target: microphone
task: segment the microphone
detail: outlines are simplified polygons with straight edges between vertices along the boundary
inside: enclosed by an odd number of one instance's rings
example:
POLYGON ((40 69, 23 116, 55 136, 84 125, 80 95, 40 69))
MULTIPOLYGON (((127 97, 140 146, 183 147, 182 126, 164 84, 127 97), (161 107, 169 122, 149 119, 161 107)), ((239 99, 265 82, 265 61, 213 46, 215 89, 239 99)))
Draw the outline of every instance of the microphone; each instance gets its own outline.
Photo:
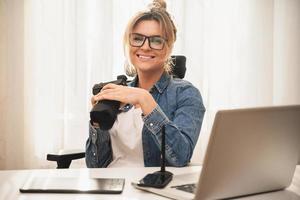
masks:
POLYGON ((137 185, 139 186, 146 187, 163 188, 172 180, 173 176, 174 175, 170 172, 165 170, 166 163, 165 154, 165 126, 163 126, 162 129, 161 148, 161 170, 153 173, 151 174, 147 174, 144 178, 139 181, 137 185))

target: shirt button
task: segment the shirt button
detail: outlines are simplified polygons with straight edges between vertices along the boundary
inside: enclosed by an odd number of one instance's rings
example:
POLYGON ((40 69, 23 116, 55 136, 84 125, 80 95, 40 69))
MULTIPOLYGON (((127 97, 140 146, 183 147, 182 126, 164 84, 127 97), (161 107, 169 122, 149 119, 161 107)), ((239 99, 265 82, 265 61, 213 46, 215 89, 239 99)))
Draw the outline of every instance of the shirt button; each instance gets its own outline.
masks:
POLYGON ((93 155, 96 156, 96 153, 94 151, 93 155))
POLYGON ((152 127, 153 125, 153 123, 148 124, 152 127))

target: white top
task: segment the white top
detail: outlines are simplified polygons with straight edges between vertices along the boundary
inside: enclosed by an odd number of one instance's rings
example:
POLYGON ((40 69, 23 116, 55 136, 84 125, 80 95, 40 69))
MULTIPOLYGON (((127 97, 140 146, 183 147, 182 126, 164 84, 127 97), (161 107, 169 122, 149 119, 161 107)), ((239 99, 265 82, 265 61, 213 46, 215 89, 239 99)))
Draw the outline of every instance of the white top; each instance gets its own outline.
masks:
POLYGON ((141 108, 136 108, 132 107, 131 109, 126 112, 121 112, 123 113, 118 114, 117 118, 112 128, 109 130, 113 155, 113 160, 108 167, 144 167, 144 161, 142 143, 142 130, 144 123, 141 116, 142 112, 141 108))

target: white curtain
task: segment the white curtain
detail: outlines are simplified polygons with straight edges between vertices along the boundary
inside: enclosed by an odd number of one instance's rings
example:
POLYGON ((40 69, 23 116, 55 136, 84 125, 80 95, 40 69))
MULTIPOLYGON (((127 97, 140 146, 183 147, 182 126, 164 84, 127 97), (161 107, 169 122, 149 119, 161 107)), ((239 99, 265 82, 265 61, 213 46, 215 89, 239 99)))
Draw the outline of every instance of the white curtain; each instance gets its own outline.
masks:
MULTIPOLYGON (((91 90, 93 84, 115 79, 117 75, 123 74, 123 59, 122 36, 128 20, 135 12, 145 8, 150 0, 50 0, 0 0, 0 129, 0 169, 37 168, 54 167, 54 163, 46 162, 46 154, 61 149, 79 149, 84 147, 88 132, 91 90)), ((194 153, 193 161, 201 163, 205 150, 215 112, 219 109, 287 104, 300 104, 300 0, 191 0, 187 1, 171 0, 167 4, 178 28, 178 39, 175 45, 174 54, 184 54, 187 58, 187 73, 185 78, 200 89, 207 110, 200 138, 194 153)), ((84 165, 82 160, 78 165, 84 165)))

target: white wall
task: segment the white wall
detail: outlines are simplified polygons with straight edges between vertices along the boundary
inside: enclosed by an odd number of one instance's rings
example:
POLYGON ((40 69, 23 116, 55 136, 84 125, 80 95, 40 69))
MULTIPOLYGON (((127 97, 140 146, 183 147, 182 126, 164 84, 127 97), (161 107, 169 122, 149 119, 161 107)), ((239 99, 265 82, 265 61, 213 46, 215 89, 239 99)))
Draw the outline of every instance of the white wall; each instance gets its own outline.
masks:
POLYGON ((274 77, 274 89, 273 91, 274 95, 274 104, 299 104, 300 100, 300 0, 275 0, 274 9, 274 49, 273 59, 274 71, 273 73, 274 77))
POLYGON ((23 104, 24 100, 23 93, 23 64, 24 59, 23 54, 24 30, 23 21, 24 17, 23 6, 23 0, 0 0, 0 169, 11 168, 21 168, 23 165, 23 157, 18 156, 23 150, 23 104))

